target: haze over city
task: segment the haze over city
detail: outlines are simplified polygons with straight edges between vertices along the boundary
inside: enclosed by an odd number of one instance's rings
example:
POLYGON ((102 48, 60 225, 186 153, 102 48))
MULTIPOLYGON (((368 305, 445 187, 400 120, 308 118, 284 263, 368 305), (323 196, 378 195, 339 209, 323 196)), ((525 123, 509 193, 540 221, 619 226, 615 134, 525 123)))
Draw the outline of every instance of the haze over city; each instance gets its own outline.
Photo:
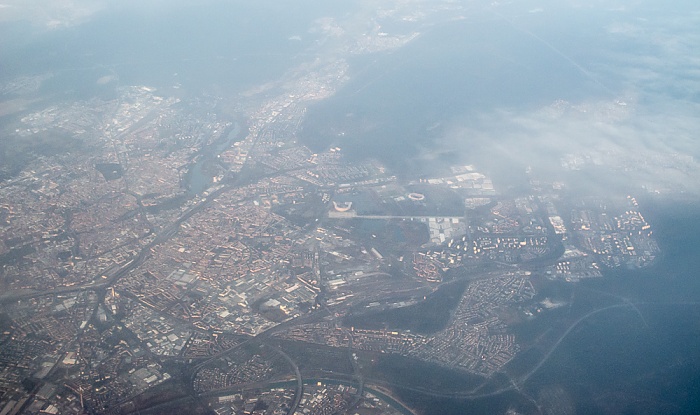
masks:
POLYGON ((700 7, 694 2, 564 0, 488 1, 473 0, 223 1, 0 0, 0 414, 415 414, 694 414, 698 412, 700 256, 699 166, 700 7))

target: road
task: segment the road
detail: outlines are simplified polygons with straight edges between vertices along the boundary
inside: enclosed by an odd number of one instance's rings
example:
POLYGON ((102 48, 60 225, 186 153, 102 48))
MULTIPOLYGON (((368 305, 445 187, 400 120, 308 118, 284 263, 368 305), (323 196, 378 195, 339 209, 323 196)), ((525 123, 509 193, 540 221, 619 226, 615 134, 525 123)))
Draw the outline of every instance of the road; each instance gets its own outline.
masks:
POLYGON ((365 381, 361 371, 361 367, 355 356, 353 352, 353 338, 349 334, 348 351, 349 358, 353 367, 353 371, 358 383, 358 389, 356 398, 351 402, 348 409, 348 413, 357 407, 361 401, 364 394, 364 385, 365 381))
POLYGON ((303 396, 303 382, 301 374, 297 364, 291 359, 289 355, 280 349, 272 346, 268 346, 278 352, 293 368, 295 372, 296 382, 296 388, 295 397, 293 403, 287 413, 287 415, 293 415, 296 411, 303 396))

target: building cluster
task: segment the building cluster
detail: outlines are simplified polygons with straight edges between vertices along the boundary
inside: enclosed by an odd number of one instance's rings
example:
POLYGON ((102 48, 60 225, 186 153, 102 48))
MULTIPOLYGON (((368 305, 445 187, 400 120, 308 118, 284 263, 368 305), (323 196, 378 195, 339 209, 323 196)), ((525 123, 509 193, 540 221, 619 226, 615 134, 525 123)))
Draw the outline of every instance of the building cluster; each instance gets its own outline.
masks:
POLYGON ((86 291, 73 295, 42 297, 41 301, 30 300, 28 305, 13 310, 9 315, 13 322, 2 330, 9 341, 0 352, 3 370, 2 381, 7 389, 0 403, 5 408, 12 408, 8 412, 21 409, 27 413, 69 413, 96 412, 103 413, 152 387, 170 379, 171 375, 164 371, 160 363, 152 357, 148 348, 120 326, 108 326, 93 319, 97 296, 95 292, 86 291), (36 392, 33 400, 23 409, 22 401, 31 396, 28 392, 36 392), (37 386, 32 389, 27 382, 34 382, 37 386), (25 384, 25 389, 16 386, 25 384))
POLYGON ((597 278, 603 276, 601 266, 596 262, 595 257, 586 253, 572 245, 567 245, 564 254, 560 257, 554 265, 550 266, 547 272, 548 277, 556 279, 563 279, 569 282, 574 282, 588 278, 597 278))
MULTIPOLYGON (((141 86, 120 89, 116 100, 95 99, 51 106, 22 117, 14 134, 28 140, 57 132, 78 142, 74 151, 35 159, 15 177, 0 186, 0 415, 23 413, 118 413, 139 411, 136 400, 174 376, 208 398, 220 393, 211 408, 220 414, 288 414, 295 400, 294 390, 272 387, 293 377, 291 358, 265 345, 266 340, 312 343, 371 354, 394 353, 489 377, 513 359, 520 347, 505 317, 557 306, 554 302, 534 302, 535 289, 528 274, 518 270, 518 264, 546 262, 546 276, 573 281, 602 275, 603 267, 641 267, 652 263, 660 251, 633 197, 618 205, 599 201, 569 202, 542 192, 512 199, 496 194, 492 180, 468 165, 454 167, 450 176, 402 183, 376 162, 350 163, 338 146, 316 154, 295 141, 308 104, 331 95, 348 80, 349 62, 333 53, 290 71, 279 82, 242 93, 238 109, 246 121, 223 120, 216 113, 218 99, 203 98, 180 102, 141 86), (393 309, 419 302, 462 268, 501 269, 492 273, 475 272, 445 328, 429 336, 407 331, 340 326, 340 318, 351 312, 393 309), (386 223, 419 228, 420 237, 385 235, 386 223), (193 371, 187 377, 171 369, 176 362, 193 371), (191 191, 191 181, 202 181, 204 190, 191 191), (229 389, 248 384, 256 393, 229 389)), ((305 387, 296 414, 329 414, 350 409, 361 414, 396 414, 383 400, 368 393, 356 402, 357 390, 349 386, 318 384, 305 387)), ((375 19, 365 35, 352 37, 332 18, 313 23, 346 53, 365 53, 398 47, 417 36, 385 34, 375 19)), ((655 164, 691 171, 694 161, 676 155, 652 159, 655 164)), ((381 10, 382 19, 393 16, 408 22, 425 16, 412 10, 381 10)), ((33 89, 37 79, 27 78, 4 88, 33 89)), ((313 347, 308 359, 317 358, 330 348, 313 347)), ((566 162, 575 169, 581 162, 575 158, 566 162)))
POLYGON ((211 405, 211 409, 218 415, 287 415, 294 399, 295 392, 293 389, 281 388, 275 388, 270 390, 256 391, 248 391, 219 396, 211 405))
MULTIPOLYGON (((365 392, 363 398, 358 403, 356 387, 339 384, 331 384, 320 382, 304 385, 302 397, 293 415, 330 415, 349 410, 354 405, 351 413, 374 415, 397 415, 402 413, 392 407, 381 398, 369 392, 365 392)), ((211 405, 211 409, 218 415, 284 415, 288 414, 292 404, 295 392, 293 389, 280 387, 267 390, 245 391, 220 396, 211 405)))
POLYGON ((326 345, 334 347, 350 347, 354 350, 407 355, 426 342, 426 337, 404 331, 376 330, 353 328, 345 328, 326 323, 311 324, 298 325, 285 331, 276 334, 276 336, 286 339, 326 345))
POLYGON ((106 101, 96 99, 50 108, 25 116, 21 121, 27 128, 19 133, 35 134, 60 129, 81 140, 81 147, 71 153, 36 159, 18 177, 0 187, 5 226, 0 229, 0 254, 7 267, 2 288, 7 291, 77 285, 94 281, 125 265, 149 242, 152 234, 167 221, 148 210, 158 211, 161 203, 183 193, 179 172, 199 147, 218 137, 230 124, 217 121, 205 112, 211 104, 200 103, 186 112, 172 108, 177 99, 165 99, 156 95, 154 89, 143 87, 124 88, 117 99, 106 101))
POLYGON ((123 290, 137 297, 148 308, 167 311, 170 316, 190 323, 202 330, 210 329, 248 334, 255 334, 281 320, 299 315, 303 306, 313 304, 319 289, 309 278, 297 277, 290 262, 299 254, 307 251, 306 242, 310 236, 300 234, 299 228, 253 201, 236 201, 225 193, 200 213, 180 225, 180 229, 168 244, 153 248, 151 257, 117 284, 115 288, 119 292, 123 290))
MULTIPOLYGON (((424 279, 429 282, 442 282, 442 269, 443 267, 440 261, 430 252, 425 253, 423 252, 418 252, 414 254, 413 261, 413 269, 417 277, 424 279)), ((458 256, 457 260, 460 260, 458 256)))
POLYGON ((64 408, 75 406, 75 399, 65 399, 59 403, 55 401, 54 397, 68 398, 73 396, 70 392, 65 393, 61 384, 54 383, 53 377, 57 371, 83 364, 84 357, 78 354, 80 348, 76 340, 78 333, 84 332, 97 301, 97 295, 91 291, 85 291, 75 295, 60 295, 27 300, 11 310, 6 310, 0 322, 1 337, 0 358, 0 410, 18 413, 30 396, 28 389, 33 386, 35 391, 41 386, 40 396, 29 404, 36 412, 47 409, 59 412, 64 408))
POLYGON ((567 220, 569 225, 564 235, 566 251, 548 271, 548 275, 570 281, 602 276, 602 267, 613 268, 621 267, 642 268, 652 264, 660 252, 658 245, 652 236, 652 229, 639 211, 638 203, 635 198, 629 196, 624 200, 607 199, 599 200, 588 199, 576 201, 567 220))
MULTIPOLYGON (((420 251, 414 254, 414 270, 418 276, 432 282, 440 281, 444 272, 450 269, 481 262, 485 260, 513 264, 535 260, 550 253, 555 242, 549 236, 552 232, 538 215, 539 207, 533 198, 501 199, 487 212, 468 212, 463 220, 456 222, 468 224, 465 228, 449 238, 442 237, 426 251, 420 251)), ((493 202, 489 199, 488 204, 493 202)))
POLYGON ((229 388, 236 385, 254 382, 260 382, 270 378, 274 375, 283 371, 280 369, 285 367, 283 362, 276 359, 255 354, 245 359, 236 359, 228 358, 220 366, 206 367, 198 371, 194 380, 193 387, 198 392, 221 390, 229 388))
POLYGON ((306 386, 299 406, 294 414, 297 415, 329 415, 346 412, 349 408, 357 392, 356 388, 343 385, 325 385, 320 382, 318 384, 306 386))
POLYGON ((461 369, 489 377, 516 356, 519 348, 514 335, 509 332, 507 324, 500 318, 503 308, 509 308, 532 299, 535 294, 535 290, 527 275, 522 273, 513 273, 471 282, 460 301, 448 326, 440 332, 428 338, 422 346, 413 350, 408 354, 448 367, 461 369))
POLYGON ((462 297, 452 318, 446 328, 436 334, 427 337, 405 331, 379 330, 340 327, 327 323, 299 325, 275 335, 291 340, 322 344, 334 347, 350 347, 354 350, 384 353, 394 353, 430 361, 449 367, 489 376, 510 361, 518 351, 519 347, 513 334, 509 333, 508 325, 500 318, 504 309, 514 310, 521 305, 533 299, 535 291, 527 273, 511 273, 472 282, 462 297))
POLYGON ((533 260, 548 253, 550 246, 549 236, 551 233, 547 225, 542 220, 540 214, 540 206, 533 197, 520 197, 522 198, 500 200, 490 209, 488 214, 481 216, 477 215, 476 219, 471 222, 472 226, 470 234, 473 239, 468 243, 457 243, 457 247, 461 247, 465 251, 478 257, 510 263, 514 263, 533 260))

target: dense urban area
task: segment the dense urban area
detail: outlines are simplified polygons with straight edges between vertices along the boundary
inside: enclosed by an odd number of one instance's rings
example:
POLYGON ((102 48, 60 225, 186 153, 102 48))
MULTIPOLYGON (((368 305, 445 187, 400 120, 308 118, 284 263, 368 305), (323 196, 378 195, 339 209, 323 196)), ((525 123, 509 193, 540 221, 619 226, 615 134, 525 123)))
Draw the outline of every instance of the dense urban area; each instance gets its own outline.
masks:
MULTIPOLYGON (((334 20, 319 21, 319 29, 336 38, 335 52, 289 72, 273 87, 237 96, 235 117, 221 111, 223 97, 205 95, 194 98, 146 86, 119 87, 118 97, 59 103, 23 115, 12 127, 11 135, 30 141, 58 136, 69 151, 38 157, 0 183, 0 415, 169 413, 185 406, 195 413, 240 414, 412 414, 392 391, 395 382, 377 375, 375 365, 388 356, 468 374, 486 385, 537 340, 521 338, 514 327, 568 305, 565 299, 542 296, 542 286, 603 277, 606 269, 649 267, 661 252, 634 195, 578 196, 565 182, 538 176, 536 167, 522 172, 529 184, 528 192, 506 192, 477 165, 458 164, 433 177, 407 177, 376 160, 352 161, 341 146, 315 152, 296 140, 308 106, 333 94, 349 78, 347 56, 398 48, 420 34, 392 35, 376 29, 360 38, 346 36, 334 20), (450 306, 444 313, 431 305, 438 300, 450 306)), ((564 169, 577 170, 593 164, 626 171, 643 160, 646 167, 696 169, 693 160, 674 154, 649 156, 632 153, 600 161, 595 154, 572 154, 560 160, 564 169)), ((28 77, 4 88, 12 90, 43 81, 28 77)), ((427 393, 442 393, 428 385, 403 385, 427 393)), ((402 10, 384 10, 404 19, 421 19, 402 10)), ((626 110, 615 101, 600 114, 626 110)), ((527 378, 526 374, 511 380, 515 388, 527 378)), ((463 395, 477 397, 482 390, 476 387, 463 395)))

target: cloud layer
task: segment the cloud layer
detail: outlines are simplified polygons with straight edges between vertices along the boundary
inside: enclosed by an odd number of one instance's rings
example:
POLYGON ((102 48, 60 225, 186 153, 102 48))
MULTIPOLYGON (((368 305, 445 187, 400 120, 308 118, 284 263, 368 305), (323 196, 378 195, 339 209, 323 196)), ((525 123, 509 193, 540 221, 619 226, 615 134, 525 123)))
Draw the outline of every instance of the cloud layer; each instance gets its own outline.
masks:
MULTIPOLYGON (((513 168, 521 175, 525 165, 549 174, 568 170, 605 169, 609 174, 590 186, 644 187, 651 191, 674 191, 700 193, 696 178, 700 172, 697 161, 700 156, 700 144, 697 134, 700 129, 700 60, 696 50, 700 40, 700 6, 681 14, 676 11, 657 12, 650 4, 609 12, 606 23, 601 29, 605 47, 599 55, 589 59, 577 58, 576 63, 609 88, 609 96, 573 101, 558 100, 547 105, 521 109, 499 108, 465 115, 454 120, 433 153, 456 151, 467 160, 484 163, 494 168, 513 168)), ((537 15, 548 13, 546 6, 537 15)))

